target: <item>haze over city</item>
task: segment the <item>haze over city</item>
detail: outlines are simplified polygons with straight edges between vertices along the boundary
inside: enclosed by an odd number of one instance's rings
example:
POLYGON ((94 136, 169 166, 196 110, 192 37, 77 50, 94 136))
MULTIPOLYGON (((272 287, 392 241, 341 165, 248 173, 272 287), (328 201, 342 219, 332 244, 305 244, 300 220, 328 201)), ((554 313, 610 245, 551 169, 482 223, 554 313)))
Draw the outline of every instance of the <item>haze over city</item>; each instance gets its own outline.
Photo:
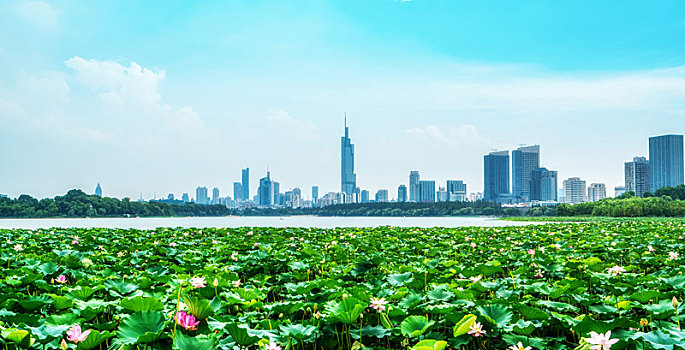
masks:
POLYGON ((682 134, 685 130, 685 3, 667 0, 649 8, 637 1, 556 3, 516 2, 369 1, 321 2, 278 1, 141 3, 132 1, 106 1, 91 3, 64 1, 5 1, 0 6, 0 191, 14 198, 24 192, 36 197, 54 196, 76 187, 92 193, 96 183, 102 182, 106 196, 144 198, 194 192, 196 186, 219 187, 223 195, 232 194, 232 183, 240 180, 241 168, 251 168, 252 194, 268 168, 283 190, 299 186, 308 197, 311 185, 318 185, 321 193, 340 190, 340 138, 343 133, 343 116, 346 112, 355 154, 357 186, 372 191, 386 187, 394 198, 398 184, 407 184, 410 170, 420 170, 421 176, 442 183, 451 178, 466 181, 470 193, 483 191, 483 156, 494 149, 513 150, 523 144, 540 146, 540 163, 559 172, 559 179, 575 177, 606 184, 610 195, 614 186, 624 184, 624 162, 648 154, 648 137, 665 134, 682 134))

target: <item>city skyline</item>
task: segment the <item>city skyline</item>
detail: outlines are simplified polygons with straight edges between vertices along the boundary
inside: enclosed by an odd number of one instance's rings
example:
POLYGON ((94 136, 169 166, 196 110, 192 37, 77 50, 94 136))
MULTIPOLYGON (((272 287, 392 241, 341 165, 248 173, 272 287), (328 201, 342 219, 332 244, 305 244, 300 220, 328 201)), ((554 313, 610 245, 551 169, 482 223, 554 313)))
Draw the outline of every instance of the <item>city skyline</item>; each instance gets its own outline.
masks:
POLYGON ((482 156, 492 149, 516 149, 522 144, 543 146, 543 165, 558 172, 559 180, 578 175, 590 183, 605 183, 609 189, 623 184, 624 162, 648 153, 648 136, 685 132, 685 52, 684 2, 664 1, 646 7, 638 1, 548 4, 532 1, 502 2, 368 1, 177 3, 107 1, 103 2, 10 0, 0 3, 0 165, 0 192, 13 197, 26 193, 39 198, 60 195, 73 188, 91 189, 99 181, 109 196, 150 199, 154 193, 192 193, 199 184, 213 184, 225 194, 233 192, 234 174, 246 165, 254 170, 249 180, 254 194, 260 175, 268 165, 285 188, 319 186, 322 194, 339 187, 340 116, 347 111, 354 135, 357 188, 388 189, 392 198, 409 171, 417 169, 441 186, 449 179, 460 178, 474 191, 483 187, 482 156))

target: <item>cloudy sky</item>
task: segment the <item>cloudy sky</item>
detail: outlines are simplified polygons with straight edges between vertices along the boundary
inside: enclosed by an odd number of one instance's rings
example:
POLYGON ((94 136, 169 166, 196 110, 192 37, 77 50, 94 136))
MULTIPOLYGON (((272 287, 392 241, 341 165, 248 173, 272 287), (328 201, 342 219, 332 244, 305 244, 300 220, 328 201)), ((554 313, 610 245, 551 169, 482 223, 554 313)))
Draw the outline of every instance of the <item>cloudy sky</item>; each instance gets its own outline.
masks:
POLYGON ((470 192, 482 191, 482 156, 491 150, 513 149, 522 144, 540 144, 542 165, 559 171, 560 179, 576 176, 612 187, 623 184, 623 162, 647 153, 648 136, 685 132, 685 3, 681 1, 469 1, 420 0, 272 1, 216 1, 58 0, 52 1, 8 0, 0 2, 0 192, 14 197, 25 192, 37 197, 55 196, 77 187, 93 193, 96 183, 101 181, 105 195, 133 198, 192 193, 197 185, 215 187, 232 196, 232 182, 240 180, 240 168, 251 167, 252 194, 268 166, 283 190, 300 186, 308 198, 310 185, 319 185, 321 192, 340 190, 340 142, 345 111, 356 152, 357 184, 363 189, 389 188, 393 198, 399 184, 408 182, 409 170, 417 169, 426 180, 464 179, 470 192))

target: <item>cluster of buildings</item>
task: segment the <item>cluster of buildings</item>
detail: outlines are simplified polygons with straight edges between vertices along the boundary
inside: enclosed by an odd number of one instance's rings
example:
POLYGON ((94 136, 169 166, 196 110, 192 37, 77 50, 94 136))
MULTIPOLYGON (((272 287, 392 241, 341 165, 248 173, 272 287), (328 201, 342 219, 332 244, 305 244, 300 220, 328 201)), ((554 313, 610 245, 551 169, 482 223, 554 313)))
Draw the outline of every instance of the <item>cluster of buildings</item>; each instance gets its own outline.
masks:
MULTIPOLYGON (((233 196, 220 197, 219 188, 213 187, 211 198, 207 187, 197 187, 194 199, 187 192, 177 201, 172 193, 163 201, 171 203, 193 202, 200 204, 219 204, 241 209, 253 207, 264 208, 284 207, 295 208, 320 207, 337 204, 380 202, 408 202, 423 203, 484 200, 498 202, 506 206, 556 205, 560 203, 577 203, 602 200, 607 197, 607 186, 602 183, 589 183, 578 177, 571 177, 559 182, 557 171, 541 166, 540 145, 522 146, 512 151, 494 151, 484 156, 484 191, 467 194, 467 185, 461 180, 447 180, 444 186, 438 185, 436 191, 436 181, 421 178, 418 170, 409 171, 408 184, 402 184, 397 188, 396 197, 392 198, 389 189, 379 189, 372 195, 367 189, 360 189, 354 169, 355 148, 349 136, 349 129, 345 121, 344 135, 341 139, 341 186, 339 192, 329 192, 319 196, 319 186, 312 186, 310 199, 305 199, 300 188, 294 188, 281 193, 279 182, 273 180, 269 170, 259 181, 256 194, 250 193, 250 168, 242 169, 241 181, 233 183, 233 196)), ((649 159, 638 155, 624 165, 625 184, 614 188, 614 195, 619 196, 627 191, 632 191, 637 197, 667 186, 673 187, 683 184, 683 135, 663 135, 649 138, 649 159)), ((102 190, 99 183, 95 194, 102 196, 102 190)))
MULTIPOLYGON (((540 166, 540 145, 521 147, 511 152, 511 158, 508 151, 496 151, 484 156, 484 186, 483 199, 491 201, 496 201, 506 205, 529 204, 554 205, 561 202, 572 203, 601 200, 607 197, 606 185, 602 183, 591 183, 588 187, 585 180, 578 177, 573 177, 563 180, 561 189, 558 188, 558 176, 556 171, 540 166)), ((648 192, 652 193, 663 187, 674 187, 684 183, 683 154, 683 135, 663 135, 649 138, 649 159, 639 156, 624 165, 625 185, 614 187, 615 196, 619 196, 627 191, 632 191, 637 196, 642 196, 648 192)))

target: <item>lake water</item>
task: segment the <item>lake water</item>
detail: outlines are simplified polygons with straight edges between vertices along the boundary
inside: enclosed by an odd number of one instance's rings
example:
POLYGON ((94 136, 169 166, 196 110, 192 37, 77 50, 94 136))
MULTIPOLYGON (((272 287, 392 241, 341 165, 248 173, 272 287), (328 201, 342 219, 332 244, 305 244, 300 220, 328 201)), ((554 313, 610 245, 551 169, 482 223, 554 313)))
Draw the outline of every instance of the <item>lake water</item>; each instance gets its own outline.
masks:
POLYGON ((488 217, 328 217, 306 216, 293 216, 289 217, 184 217, 162 218, 75 218, 53 219, 0 219, 0 228, 8 229, 15 228, 31 229, 56 227, 65 228, 91 228, 95 227, 149 229, 160 227, 318 227, 322 228, 345 227, 370 227, 387 226, 410 227, 454 227, 477 226, 484 227, 523 226, 535 223, 524 222, 503 221, 488 217))

